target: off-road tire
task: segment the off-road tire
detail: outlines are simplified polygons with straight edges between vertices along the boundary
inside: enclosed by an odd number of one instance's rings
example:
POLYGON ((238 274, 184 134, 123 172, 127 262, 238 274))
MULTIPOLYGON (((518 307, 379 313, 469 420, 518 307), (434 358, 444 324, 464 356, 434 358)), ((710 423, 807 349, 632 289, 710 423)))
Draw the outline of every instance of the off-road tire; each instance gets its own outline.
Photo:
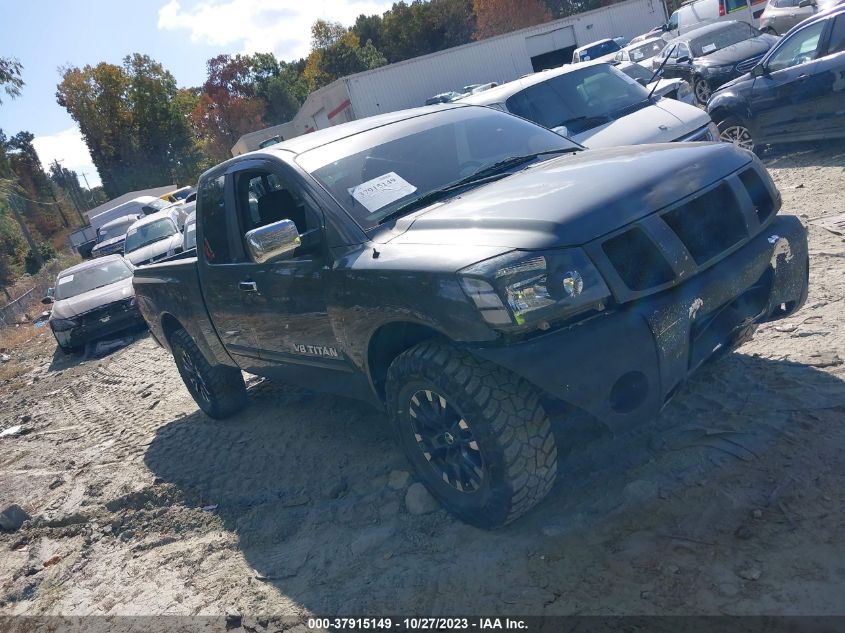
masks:
POLYGON ((223 365, 211 365, 205 358, 190 335, 183 329, 178 329, 171 335, 169 341, 178 370, 188 390, 201 410, 211 417, 217 419, 226 418, 243 409, 247 404, 246 388, 241 371, 236 368, 223 365), (189 360, 197 374, 192 376, 192 369, 189 360), (203 382, 198 386, 197 377, 203 382))
POLYGON ((557 449, 549 420, 532 385, 513 374, 445 343, 424 342, 400 354, 390 366, 386 381, 387 402, 398 441, 421 481, 436 499, 462 521, 481 528, 494 528, 512 522, 540 502, 552 489, 557 473, 557 449), (459 490, 445 481, 419 444, 411 414, 412 396, 426 389, 441 395, 468 425, 483 460, 483 474, 478 489, 468 492, 459 490))

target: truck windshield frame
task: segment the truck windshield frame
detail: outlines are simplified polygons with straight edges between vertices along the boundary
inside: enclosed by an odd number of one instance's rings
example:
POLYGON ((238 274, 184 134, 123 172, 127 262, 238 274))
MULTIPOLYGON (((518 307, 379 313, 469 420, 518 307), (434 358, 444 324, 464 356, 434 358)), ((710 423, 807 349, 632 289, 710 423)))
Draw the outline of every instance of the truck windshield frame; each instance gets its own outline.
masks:
POLYGON ((127 232, 125 243, 125 253, 129 253, 161 240, 169 238, 178 233, 176 226, 170 218, 161 218, 152 222, 134 228, 127 232))
MULTIPOLYGON (((513 156, 559 150, 563 152, 583 149, 577 143, 528 121, 488 108, 468 106, 415 117, 362 132, 304 152, 295 158, 298 165, 312 176, 363 230, 371 229, 395 210, 484 168, 513 156), (369 199, 367 195, 377 189, 369 199)), ((538 156, 537 161, 555 158, 551 155, 538 156)))

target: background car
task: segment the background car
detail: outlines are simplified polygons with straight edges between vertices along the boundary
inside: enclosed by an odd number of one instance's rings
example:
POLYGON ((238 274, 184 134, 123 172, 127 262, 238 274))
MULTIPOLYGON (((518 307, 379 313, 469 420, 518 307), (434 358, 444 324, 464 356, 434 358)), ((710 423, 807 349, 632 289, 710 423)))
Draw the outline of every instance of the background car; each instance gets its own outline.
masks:
POLYGON ((761 144, 822 139, 845 136, 845 5, 841 5, 806 20, 789 32, 751 71, 717 91, 708 103, 708 111, 718 125, 722 139, 752 150, 761 144))
POLYGON ((484 105, 515 114, 556 131, 590 148, 689 140, 719 140, 719 133, 707 114, 697 107, 669 99, 654 100, 649 98, 647 89, 608 63, 587 62, 541 72, 462 99, 461 103, 484 105))
POLYGON ((425 101, 425 105, 431 105, 441 103, 447 103, 452 101, 462 96, 462 94, 454 91, 449 91, 451 92, 441 93, 428 98, 425 101))
POLYGON ((178 229, 174 216, 170 213, 164 211, 140 219, 128 230, 124 247, 124 256, 135 266, 146 265, 170 257, 182 250, 182 235, 178 229))
POLYGON ((607 39, 599 40, 575 49, 573 53, 572 63, 578 63, 588 61, 604 61, 613 59, 614 54, 622 48, 614 39, 607 39))
POLYGON ((621 62, 615 67, 642 85, 655 97, 663 97, 694 105, 695 99, 690 84, 684 80, 676 78, 654 78, 654 72, 639 64, 632 62, 621 62))
POLYGON ((55 286, 41 302, 53 305, 48 322, 60 349, 66 353, 77 351, 93 340, 127 329, 144 325, 144 321, 137 307, 132 283, 133 267, 119 255, 111 255, 89 261, 62 271, 58 274, 55 286))
POLYGON ((122 253, 125 236, 127 229, 141 216, 132 214, 119 217, 112 220, 102 225, 97 231, 97 242, 90 253, 94 258, 116 253, 122 253))
POLYGON ((769 0, 763 13, 760 17, 759 27, 761 31, 775 35, 783 34, 804 20, 841 3, 845 0, 769 0))
POLYGON ((189 215, 186 220, 183 231, 183 238, 182 251, 187 251, 196 247, 196 211, 194 210, 189 215))
POLYGON ((692 85, 698 103, 705 106, 714 89, 749 71, 780 39, 764 33, 744 22, 729 21, 714 23, 694 30, 670 41, 659 55, 651 60, 655 68, 665 59, 663 77, 685 79, 692 85))
POLYGON ((627 61, 639 63, 646 63, 661 52, 666 45, 666 41, 660 37, 653 37, 637 43, 628 45, 614 55, 614 61, 627 61))
POLYGON ((682 35, 707 24, 728 20, 745 22, 756 26, 761 4, 764 0, 695 0, 685 3, 672 13, 669 19, 663 28, 669 39, 682 35))

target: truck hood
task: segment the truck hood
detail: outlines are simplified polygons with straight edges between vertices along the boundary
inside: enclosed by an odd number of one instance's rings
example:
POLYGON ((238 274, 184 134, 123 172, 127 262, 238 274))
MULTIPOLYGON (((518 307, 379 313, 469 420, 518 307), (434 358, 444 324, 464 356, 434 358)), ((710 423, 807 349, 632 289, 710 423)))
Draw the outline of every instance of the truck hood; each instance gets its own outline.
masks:
POLYGON ((654 212, 693 193, 751 162, 750 154, 728 143, 673 143, 586 151, 549 160, 397 220, 391 231, 372 239, 393 244, 449 244, 457 246, 493 246, 524 249, 534 249, 581 245, 654 212))
POLYGON ((102 306, 134 296, 134 289, 132 283, 132 276, 115 283, 80 294, 70 298, 57 301, 52 305, 51 319, 63 318, 70 318, 102 306))
POLYGON ((142 265, 149 262, 153 259, 157 259, 165 257, 169 251, 174 250, 182 245, 182 236, 179 232, 169 237, 154 242, 134 251, 129 252, 125 256, 135 266, 142 265))
POLYGON ((709 116, 704 111, 691 105, 673 100, 663 99, 656 104, 649 106, 603 125, 586 131, 571 137, 576 141, 590 148, 599 148, 641 144, 670 142, 683 137, 706 125, 710 122, 709 116))

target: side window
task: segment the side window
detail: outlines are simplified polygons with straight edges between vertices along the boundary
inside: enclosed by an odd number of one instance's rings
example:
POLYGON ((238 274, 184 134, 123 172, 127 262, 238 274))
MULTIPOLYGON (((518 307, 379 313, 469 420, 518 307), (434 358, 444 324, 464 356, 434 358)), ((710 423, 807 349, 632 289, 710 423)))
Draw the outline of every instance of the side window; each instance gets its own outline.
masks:
POLYGON ((817 58, 820 39, 826 25, 825 20, 813 24, 797 32, 782 42, 774 54, 768 59, 767 66, 769 71, 773 72, 793 67, 813 60, 817 58))
POLYGON ((674 57, 678 58, 679 57, 692 57, 690 50, 686 43, 680 43, 677 48, 675 52, 674 57))
POLYGON ((731 13, 742 10, 747 8, 748 6, 747 0, 725 0, 725 7, 727 13, 731 13))
POLYGON ((320 217, 305 201, 295 187, 290 187, 283 178, 272 172, 251 170, 235 174, 235 186, 238 220, 242 235, 253 229, 283 220, 292 220, 301 236, 311 231, 314 238, 319 239, 320 217))
POLYGON ((225 176, 208 179, 201 183, 199 193, 200 202, 199 203, 203 226, 203 251, 207 262, 213 264, 227 263, 231 261, 227 230, 224 192, 225 176))
POLYGON ((674 31, 678 29, 679 22, 678 17, 678 11, 674 11, 670 17, 667 24, 669 30, 674 31))
POLYGON ((829 45, 827 51, 828 55, 839 53, 845 51, 845 14, 839 14, 834 20, 831 33, 829 45))

